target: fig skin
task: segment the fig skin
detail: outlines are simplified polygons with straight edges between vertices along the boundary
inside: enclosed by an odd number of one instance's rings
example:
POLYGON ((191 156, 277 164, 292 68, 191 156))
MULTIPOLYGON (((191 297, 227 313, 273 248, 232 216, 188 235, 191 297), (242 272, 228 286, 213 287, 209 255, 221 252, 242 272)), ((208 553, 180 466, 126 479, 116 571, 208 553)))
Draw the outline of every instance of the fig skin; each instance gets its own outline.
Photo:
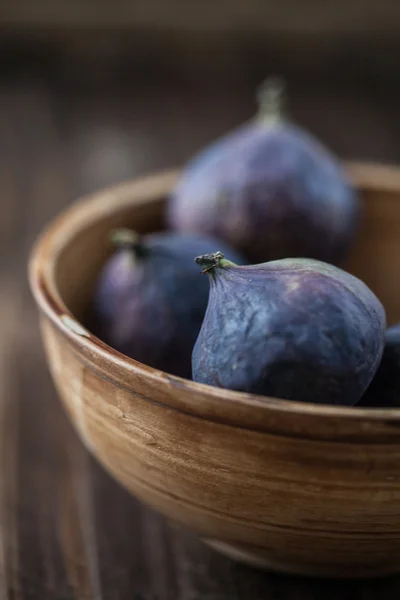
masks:
POLYGON ((384 350, 381 361, 376 374, 367 390, 359 402, 359 407, 384 408, 400 408, 400 323, 399 323, 388 328, 386 332, 384 350))
POLYGON ((275 80, 266 83, 261 96, 260 115, 208 146, 190 161, 184 170, 167 206, 167 220, 171 228, 183 232, 198 232, 224 239, 254 263, 290 257, 309 257, 337 265, 345 258, 358 230, 361 209, 357 194, 348 181, 337 159, 313 137, 304 130, 285 119, 280 104, 280 90, 275 80))
POLYGON ((126 355, 150 366, 183 377, 191 377, 191 353, 205 314, 209 292, 208 280, 199 276, 198 268, 192 259, 198 252, 214 250, 216 244, 243 264, 243 259, 225 244, 204 236, 182 235, 171 233, 159 233, 140 236, 128 230, 118 230, 113 237, 118 249, 105 264, 97 282, 92 310, 91 328, 104 342, 126 355))
POLYGON ((352 405, 357 403, 376 372, 383 351, 386 322, 385 312, 379 300, 362 281, 334 266, 310 259, 285 259, 257 265, 235 266, 217 253, 196 259, 210 275, 210 295, 206 315, 192 354, 192 373, 195 381, 219 387, 284 399, 318 403, 352 405))

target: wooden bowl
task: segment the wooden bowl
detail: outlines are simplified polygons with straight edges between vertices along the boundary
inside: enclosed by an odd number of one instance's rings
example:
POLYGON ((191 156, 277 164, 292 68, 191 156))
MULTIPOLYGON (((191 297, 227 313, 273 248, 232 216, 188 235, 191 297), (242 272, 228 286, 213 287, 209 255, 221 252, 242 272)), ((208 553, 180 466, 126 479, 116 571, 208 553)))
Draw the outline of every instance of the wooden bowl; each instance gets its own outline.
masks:
MULTIPOLYGON (((110 228, 128 224, 143 232, 161 228, 165 198, 178 174, 170 171, 134 181, 80 200, 52 223, 33 250, 30 265, 30 283, 40 311, 40 321, 47 358, 57 390, 83 442, 116 479, 136 496, 172 519, 189 527, 216 549, 239 560, 280 571, 321 576, 373 576, 400 571, 400 410, 343 408, 284 401, 238 393, 194 383, 145 366, 118 353, 90 333, 80 322, 93 290, 94 279, 107 255, 105 236, 110 228)), ((349 165, 351 177, 362 193, 365 204, 365 219, 357 246, 346 268, 364 280, 384 302, 390 323, 400 318, 400 171, 392 167, 349 165)))

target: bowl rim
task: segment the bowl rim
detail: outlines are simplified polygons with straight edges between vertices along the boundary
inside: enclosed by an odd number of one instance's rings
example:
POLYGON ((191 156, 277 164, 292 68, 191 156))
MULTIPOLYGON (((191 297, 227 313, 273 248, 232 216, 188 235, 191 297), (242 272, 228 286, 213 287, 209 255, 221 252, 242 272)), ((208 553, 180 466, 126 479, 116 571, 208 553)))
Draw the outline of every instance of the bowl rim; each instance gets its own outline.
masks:
MULTIPOLYGON (((137 376, 145 377, 157 384, 169 384, 196 396, 188 409, 187 400, 183 405, 161 401, 168 407, 191 413, 199 417, 231 423, 241 427, 271 431, 271 417, 274 424, 288 417, 301 417, 332 421, 332 432, 336 430, 338 420, 347 422, 347 438, 353 433, 358 437, 364 433, 368 438, 373 433, 369 428, 381 423, 385 428, 400 422, 400 408, 368 408, 324 405, 278 399, 223 389, 181 378, 147 366, 116 351, 83 327, 64 304, 56 284, 55 269, 60 252, 85 227, 115 212, 116 200, 119 209, 147 202, 152 199, 165 197, 173 187, 180 173, 180 169, 171 169, 142 176, 79 198, 52 220, 40 234, 31 250, 28 263, 28 277, 33 296, 40 310, 71 343, 88 357, 95 357, 114 366, 134 381, 137 376), (246 411, 253 413, 251 420, 246 418, 246 411), (265 417, 268 423, 265 428, 265 417)), ((351 180, 359 189, 387 191, 400 190, 400 169, 393 165, 353 161, 344 164, 351 180)), ((400 440, 400 432, 396 426, 396 435, 400 440)))

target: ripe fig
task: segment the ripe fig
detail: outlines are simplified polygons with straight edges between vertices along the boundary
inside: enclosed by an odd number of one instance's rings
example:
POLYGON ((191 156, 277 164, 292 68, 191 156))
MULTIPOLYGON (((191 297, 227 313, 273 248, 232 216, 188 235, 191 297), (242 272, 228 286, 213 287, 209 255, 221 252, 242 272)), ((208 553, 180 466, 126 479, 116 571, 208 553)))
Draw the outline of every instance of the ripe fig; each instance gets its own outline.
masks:
POLYGON ((400 323, 388 328, 386 332, 384 349, 381 361, 376 374, 367 390, 359 402, 359 407, 389 408, 400 407, 400 323))
POLYGON ((206 315, 192 354, 192 374, 195 381, 229 389, 287 399, 318 403, 353 405, 357 403, 376 372, 383 351, 386 317, 381 303, 367 286, 357 278, 334 266, 310 259, 285 259, 257 265, 237 266, 224 259, 221 252, 196 258, 197 263, 209 274, 210 294, 206 315))
POLYGON ((267 81, 261 89, 259 114, 254 119, 213 143, 192 159, 184 170, 167 206, 167 221, 172 228, 182 232, 202 232, 225 240, 238 249, 253 263, 290 257, 309 257, 336 264, 344 258, 355 236, 359 219, 360 205, 356 194, 335 157, 307 132, 289 121, 285 116, 282 104, 282 84, 274 79, 267 81))
POLYGON ((118 230, 113 236, 114 243, 118 248, 105 265, 99 277, 95 291, 93 311, 94 316, 92 329, 101 339, 119 351, 150 366, 178 375, 189 377, 191 373, 191 353, 205 313, 209 292, 208 282, 199 276, 198 269, 193 260, 198 252, 207 252, 219 245, 231 256, 243 263, 241 257, 224 243, 202 236, 161 233, 140 236, 129 230, 118 230))

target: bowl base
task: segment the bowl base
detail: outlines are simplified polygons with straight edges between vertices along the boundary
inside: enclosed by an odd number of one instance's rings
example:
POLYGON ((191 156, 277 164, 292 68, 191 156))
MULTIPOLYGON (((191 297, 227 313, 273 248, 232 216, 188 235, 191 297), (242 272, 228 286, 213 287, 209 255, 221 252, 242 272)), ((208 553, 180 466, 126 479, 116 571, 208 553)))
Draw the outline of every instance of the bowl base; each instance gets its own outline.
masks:
POLYGON ((202 538, 203 542, 214 550, 233 560, 249 566, 255 568, 282 574, 321 578, 352 579, 369 579, 386 577, 400 573, 400 565, 388 564, 366 565, 333 565, 329 566, 325 565, 305 565, 279 561, 272 559, 268 551, 252 546, 248 546, 228 543, 208 538, 202 538))

